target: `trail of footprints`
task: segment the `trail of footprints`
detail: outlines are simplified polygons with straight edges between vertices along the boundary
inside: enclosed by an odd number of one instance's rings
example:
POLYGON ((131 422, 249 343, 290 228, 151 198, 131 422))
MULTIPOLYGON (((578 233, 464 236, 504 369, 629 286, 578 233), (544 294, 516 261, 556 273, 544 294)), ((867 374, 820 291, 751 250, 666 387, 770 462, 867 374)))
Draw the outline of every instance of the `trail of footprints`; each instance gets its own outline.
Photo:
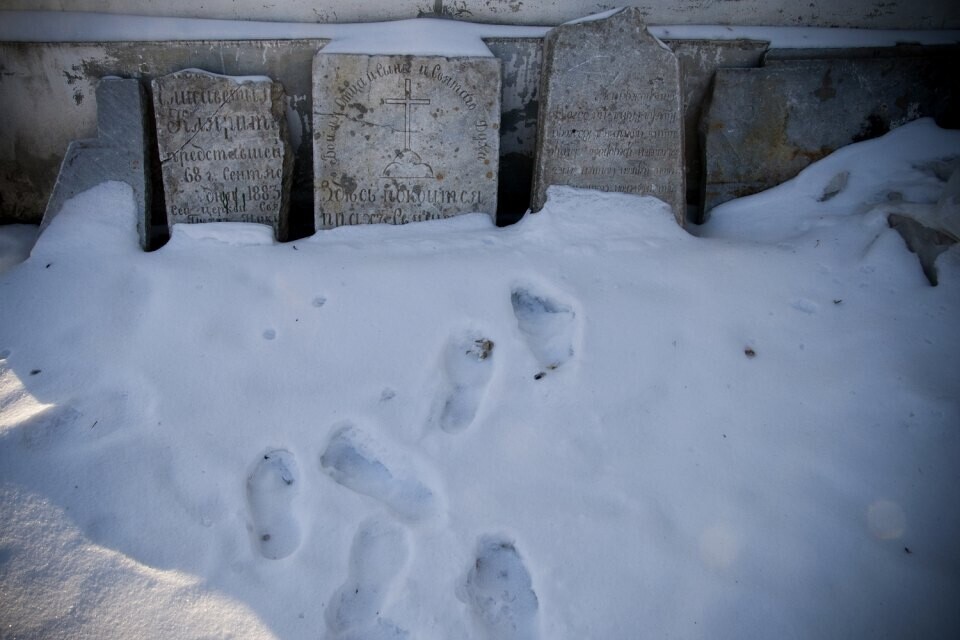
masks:
MULTIPOLYGON (((320 468, 339 485, 385 506, 398 521, 379 516, 361 522, 352 541, 347 578, 331 597, 324 616, 329 636, 341 640, 402 640, 410 635, 380 614, 390 590, 407 563, 410 554, 405 525, 419 522, 439 512, 437 494, 397 457, 357 426, 347 422, 336 425, 319 459, 320 468)), ((536 640, 538 603, 530 575, 513 541, 485 535, 478 540, 475 559, 456 595, 468 606, 480 633, 490 640, 536 640)), ((278 560, 292 555, 300 545, 300 530, 292 506, 301 486, 297 462, 290 451, 275 448, 262 454, 247 477, 246 490, 251 532, 257 551, 265 558, 278 560)), ((450 338, 443 351, 441 365, 442 382, 434 418, 443 431, 453 434, 463 431, 474 421, 493 373, 494 342, 480 333, 468 332, 450 338)), ((511 305, 521 336, 543 370, 535 375, 536 380, 567 362, 574 355, 575 313, 572 307, 520 285, 511 291, 511 305)))

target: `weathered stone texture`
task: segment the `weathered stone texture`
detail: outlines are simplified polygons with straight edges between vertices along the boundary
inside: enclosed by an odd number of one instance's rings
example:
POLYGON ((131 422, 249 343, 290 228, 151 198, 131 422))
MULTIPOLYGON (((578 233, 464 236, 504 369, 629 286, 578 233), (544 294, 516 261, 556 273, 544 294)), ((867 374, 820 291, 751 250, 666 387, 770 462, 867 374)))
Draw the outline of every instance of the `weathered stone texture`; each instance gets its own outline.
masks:
POLYGON ((41 223, 41 232, 58 215, 67 200, 103 182, 113 180, 125 182, 132 187, 137 208, 137 225, 141 247, 148 248, 150 243, 149 203, 150 199, 148 139, 146 117, 147 112, 145 95, 138 81, 112 78, 101 80, 96 89, 98 138, 70 142, 41 223))
POLYGON ((854 52, 852 58, 791 59, 794 54, 772 51, 764 68, 717 70, 712 97, 701 126, 705 139, 703 199, 705 212, 723 202, 767 189, 794 177, 801 169, 846 145, 882 135, 893 128, 920 117, 933 116, 941 126, 960 127, 960 57, 956 48, 918 55, 903 55, 894 49, 854 52))
MULTIPOLYGON (((688 204, 693 205, 699 202, 703 170, 703 154, 698 130, 702 115, 702 107, 706 101, 715 72, 720 68, 750 68, 759 66, 770 43, 763 41, 734 40, 730 41, 688 40, 665 41, 677 57, 680 65, 684 116, 684 150, 688 204)), ((699 222, 699 211, 688 207, 688 211, 697 217, 691 221, 699 222)))
POLYGON ((542 39, 536 38, 518 39, 485 39, 485 43, 502 64, 502 89, 500 143, 500 161, 497 221, 498 225, 510 224, 517 221, 529 207, 534 157, 536 145, 539 91, 543 44, 542 39))
POLYGON ((397 224, 450 217, 464 212, 496 212, 500 109, 500 62, 495 58, 454 58, 411 56, 373 56, 353 54, 327 54, 319 52, 314 61, 314 111, 315 221, 317 230, 348 224, 377 223, 397 224))
POLYGON ((682 226, 685 218, 682 109, 678 60, 670 50, 647 32, 640 11, 628 8, 606 19, 561 26, 551 31, 545 41, 538 143, 531 207, 535 212, 545 204, 547 187, 554 184, 655 196, 668 203, 682 226))
POLYGON ((154 106, 168 224, 229 221, 262 223, 272 226, 278 239, 287 239, 289 195, 293 156, 288 142, 283 87, 267 78, 235 78, 186 69, 153 81, 154 106))

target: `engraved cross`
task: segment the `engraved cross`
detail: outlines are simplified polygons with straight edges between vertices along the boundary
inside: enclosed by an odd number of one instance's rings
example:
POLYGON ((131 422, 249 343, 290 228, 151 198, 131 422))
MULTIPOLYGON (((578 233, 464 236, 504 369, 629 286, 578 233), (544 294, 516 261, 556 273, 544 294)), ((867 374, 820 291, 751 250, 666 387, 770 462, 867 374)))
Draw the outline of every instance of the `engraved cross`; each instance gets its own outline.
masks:
POLYGON ((383 101, 388 104, 404 104, 404 121, 405 149, 410 149, 411 136, 410 119, 410 105, 429 105, 431 101, 428 99, 415 99, 411 97, 411 79, 405 79, 405 94, 404 98, 388 98, 383 101))

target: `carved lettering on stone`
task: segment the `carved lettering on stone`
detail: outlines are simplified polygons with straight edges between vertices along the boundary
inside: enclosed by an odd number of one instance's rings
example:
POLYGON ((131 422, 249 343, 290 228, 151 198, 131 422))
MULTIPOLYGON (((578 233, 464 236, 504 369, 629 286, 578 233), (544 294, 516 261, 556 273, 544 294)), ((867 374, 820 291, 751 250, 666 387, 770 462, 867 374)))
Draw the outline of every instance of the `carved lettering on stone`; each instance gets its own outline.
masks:
POLYGON ((197 70, 185 70, 153 80, 154 103, 168 224, 229 221, 267 224, 272 226, 278 239, 287 239, 289 188, 293 158, 287 135, 282 85, 267 78, 241 78, 217 75, 197 70))
POLYGON ((606 19, 559 26, 546 36, 541 89, 538 146, 531 207, 535 212, 545 204, 547 187, 553 184, 654 196, 670 204, 681 226, 685 217, 685 194, 682 110, 678 61, 671 51, 647 32, 638 9, 629 8, 606 19))
POLYGON ((456 58, 409 56, 376 56, 319 52, 314 62, 314 121, 315 221, 317 230, 352 224, 377 223, 397 224, 448 217, 466 212, 496 212, 500 106, 500 62, 495 58, 456 58))

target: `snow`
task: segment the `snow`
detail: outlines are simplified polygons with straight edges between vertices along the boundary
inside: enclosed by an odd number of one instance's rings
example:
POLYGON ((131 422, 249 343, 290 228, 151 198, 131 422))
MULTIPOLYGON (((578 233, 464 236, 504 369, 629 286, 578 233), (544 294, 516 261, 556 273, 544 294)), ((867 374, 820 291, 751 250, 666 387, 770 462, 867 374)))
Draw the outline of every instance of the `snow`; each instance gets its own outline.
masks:
MULTIPOLYGON (((87 42, 302 39, 332 39, 324 50, 341 53, 490 56, 481 38, 543 38, 549 30, 548 26, 520 26, 485 24, 426 18, 362 24, 326 24, 152 17, 88 12, 32 11, 0 11, 0 42, 87 42)), ((933 45, 960 43, 960 30, 891 30, 803 27, 759 27, 708 25, 650 25, 649 32, 660 40, 766 40, 775 48, 828 48, 892 46, 901 43, 933 45)), ((614 9, 571 21, 576 22, 601 19, 619 11, 614 9)))
POLYGON ((263 82, 270 82, 273 80, 267 76, 259 75, 234 76, 216 73, 197 68, 187 68, 180 71, 197 74, 206 75, 215 78, 225 79, 238 84, 243 84, 263 82))
POLYGON ((888 210, 936 205, 947 179, 940 170, 960 156, 960 134, 918 120, 883 137, 839 150, 778 189, 720 206, 695 238, 677 227, 667 206, 652 198, 553 187, 543 212, 498 229, 482 213, 411 225, 341 228, 282 245, 252 225, 177 225, 167 246, 150 254, 138 250, 132 192, 122 183, 105 183, 69 201, 23 262, 0 275, 0 613, 9 637, 456 638, 843 638, 956 637, 960 631, 960 511, 956 510, 960 445, 960 248, 939 256, 939 286, 930 287, 916 258, 883 219, 888 210))
POLYGON ((34 243, 38 234, 38 229, 37 225, 18 224, 0 225, 0 274, 26 259, 30 253, 30 249, 34 243))
MULTIPOLYGON (((843 227, 851 225, 885 226, 887 212, 903 212, 929 222, 931 226, 948 228, 957 222, 938 218, 937 204, 945 189, 945 182, 960 165, 960 132, 942 130, 930 119, 924 119, 894 129, 885 137, 842 148, 823 161, 807 167, 793 180, 765 192, 720 205, 711 211, 709 224, 704 227, 712 237, 732 237, 770 243, 793 240, 808 235, 824 235, 829 229, 836 233, 843 227), (784 206, 788 208, 790 215, 783 215, 784 206)), ((856 235, 861 232, 857 229, 850 233, 856 235)))

